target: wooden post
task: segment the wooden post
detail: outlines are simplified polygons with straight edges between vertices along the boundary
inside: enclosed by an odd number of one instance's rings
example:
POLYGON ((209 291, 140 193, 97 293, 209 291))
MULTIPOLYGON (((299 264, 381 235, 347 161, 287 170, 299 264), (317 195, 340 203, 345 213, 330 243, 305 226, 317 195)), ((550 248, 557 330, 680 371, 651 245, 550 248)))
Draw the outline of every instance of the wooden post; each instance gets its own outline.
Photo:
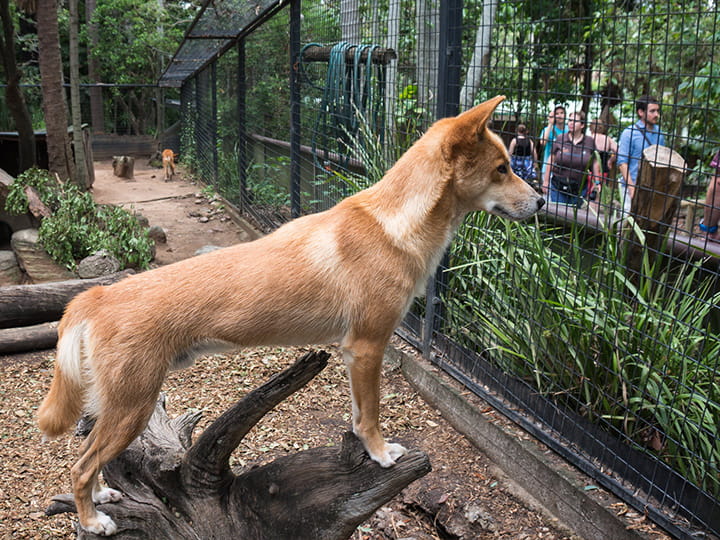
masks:
MULTIPOLYGON (((668 227, 673 221, 680 207, 681 191, 686 163, 682 156, 668 147, 654 145, 644 149, 639 181, 632 201, 631 212, 636 224, 645 233, 645 242, 649 254, 661 252, 668 227)), ((641 268, 643 249, 643 245, 636 240, 629 242, 628 266, 637 271, 641 268)), ((628 233, 630 239, 635 234, 631 229, 628 233)))

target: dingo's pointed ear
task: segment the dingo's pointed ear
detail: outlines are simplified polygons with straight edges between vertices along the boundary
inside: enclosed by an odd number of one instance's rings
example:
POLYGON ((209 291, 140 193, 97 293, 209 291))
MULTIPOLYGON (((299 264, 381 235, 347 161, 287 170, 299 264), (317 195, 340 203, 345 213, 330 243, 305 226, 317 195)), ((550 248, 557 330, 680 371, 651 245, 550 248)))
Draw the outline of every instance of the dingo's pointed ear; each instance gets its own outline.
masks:
POLYGON ((493 113, 498 105, 505 100, 505 96, 500 95, 493 98, 470 109, 457 117, 458 127, 466 132, 466 134, 472 133, 481 136, 484 132, 487 125, 491 118, 493 113))
POLYGON ((451 158, 456 152, 463 151, 470 151, 485 135, 487 129, 487 125, 491 118, 493 113, 500 102, 504 100, 506 96, 497 96, 464 112, 452 119, 452 127, 446 136, 443 151, 447 158, 451 158))

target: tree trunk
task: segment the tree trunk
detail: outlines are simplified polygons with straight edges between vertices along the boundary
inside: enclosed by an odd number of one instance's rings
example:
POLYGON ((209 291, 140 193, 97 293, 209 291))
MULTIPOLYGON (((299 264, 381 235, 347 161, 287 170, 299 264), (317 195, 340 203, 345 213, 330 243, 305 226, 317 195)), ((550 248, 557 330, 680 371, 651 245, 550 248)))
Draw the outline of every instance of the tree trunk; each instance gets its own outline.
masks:
MULTIPOLYGON (((654 145, 643 150, 640 177, 631 203, 631 213, 637 225, 645 234, 645 245, 635 240, 629 243, 628 267, 640 272, 642 265, 643 252, 645 248, 651 258, 662 252, 667 230, 678 211, 684 172, 687 167, 685 160, 676 152, 667 147, 654 145)), ((635 234, 632 228, 628 232, 629 236, 635 234)))
MULTIPOLYGON (((386 77, 385 102, 384 108, 385 112, 385 124, 386 142, 390 141, 396 132, 395 116, 398 109, 397 96, 398 62, 391 63, 387 66, 386 77)), ((389 0, 386 43, 388 48, 394 51, 398 51, 400 32, 400 0, 389 0)), ((385 144, 385 158, 387 163, 393 163, 396 159, 394 152, 396 148, 396 144, 385 144)))
POLYGON ((57 9, 57 0, 37 0, 37 19, 39 58, 44 115, 46 127, 47 147, 50 172, 59 174, 60 179, 64 181, 73 177, 72 157, 67 132, 68 124, 59 41, 57 9))
POLYGON ((76 184, 86 191, 90 186, 88 179, 87 162, 85 152, 82 124, 80 97, 79 41, 79 27, 78 0, 69 0, 70 23, 69 34, 70 80, 72 131, 76 174, 74 179, 76 184))
POLYGON ((482 19, 477 29, 473 56, 468 68, 465 82, 461 91, 460 102, 461 110, 467 110, 473 106, 476 92, 480 87, 482 80, 484 69, 488 61, 488 57, 490 52, 490 44, 491 36, 498 4, 498 0, 489 0, 483 4, 482 19))
POLYGON ((36 165, 36 149, 34 133, 31 118, 22 92, 20 88, 20 79, 21 75, 17 67, 15 52, 15 33, 13 21, 10 11, 9 0, 0 0, 0 21, 2 25, 2 32, 0 36, 0 52, 2 59, 6 82, 5 96, 7 106, 11 114, 18 133, 18 174, 36 165))
POLYGON ((114 156, 112 163, 114 175, 121 178, 132 179, 134 178, 134 157, 130 156, 114 156))
MULTIPOLYGON (((242 471, 237 475, 230 470, 229 457, 253 426, 271 409, 306 384, 326 366, 329 353, 311 352, 238 402, 207 428, 193 444, 191 434, 200 418, 200 412, 190 412, 172 420, 167 417, 162 397, 145 431, 119 457, 104 468, 103 476, 108 485, 123 492, 124 496, 118 503, 100 505, 99 509, 111 516, 118 526, 117 539, 144 538, 176 540, 193 538, 293 540, 300 538, 319 540, 339 540, 349 538, 357 526, 409 484, 430 471, 429 459, 423 452, 411 451, 390 468, 383 469, 368 457, 358 439, 351 433, 345 434, 341 448, 317 448, 282 457, 267 465, 242 471)), ((71 494, 55 497, 47 513, 51 515, 74 510, 71 494)), ((88 539, 99 537, 80 530, 77 538, 88 539)))
MULTIPOLYGON (((98 59, 91 53, 99 41, 97 25, 92 20, 96 5, 96 0, 86 0, 85 5, 88 36, 90 51, 88 51, 88 77, 91 83, 98 84, 101 82, 100 77, 100 67, 98 59)), ((89 92, 90 97, 91 123, 92 129, 94 133, 104 133, 104 112, 102 88, 98 86, 92 86, 89 92)))
POLYGON ((95 285, 108 285, 132 274, 132 269, 93 279, 80 279, 29 285, 17 285, 0 287, 0 328, 18 327, 59 320, 68 302, 79 293, 95 285))
POLYGON ((341 0, 340 5, 340 15, 341 39, 351 44, 359 44, 360 40, 361 32, 359 12, 359 0, 341 0))

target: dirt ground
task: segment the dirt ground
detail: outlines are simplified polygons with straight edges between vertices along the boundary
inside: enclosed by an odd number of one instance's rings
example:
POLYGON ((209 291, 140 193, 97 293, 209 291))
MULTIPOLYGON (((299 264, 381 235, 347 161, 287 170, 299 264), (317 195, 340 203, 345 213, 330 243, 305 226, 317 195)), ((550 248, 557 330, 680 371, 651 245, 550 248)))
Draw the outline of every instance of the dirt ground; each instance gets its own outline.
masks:
MULTIPOLYGON (((383 379, 382 408, 384 433, 407 447, 421 449, 429 455, 433 470, 381 509, 354 533, 353 540, 386 539, 542 539, 555 540, 577 538, 519 494, 515 484, 492 465, 486 456, 459 434, 415 393, 397 369, 386 367, 383 379)), ((43 444, 34 421, 35 411, 50 384, 53 350, 0 358, 0 461, 4 468, 0 480, 0 538, 62 539, 74 537, 74 516, 45 517, 44 511, 53 495, 70 491, 69 471, 80 441, 72 435, 43 444)), ((248 233, 229 219, 219 204, 204 197, 202 187, 181 176, 169 183, 162 182, 162 172, 137 162, 133 182, 113 177, 109 164, 98 164, 94 192, 96 200, 130 206, 167 231, 167 244, 157 246, 157 264, 166 264, 192 255, 202 245, 228 245, 249 239, 248 233)), ((344 367, 335 347, 325 348, 334 354, 327 368, 307 386, 266 416, 250 433, 233 455, 234 466, 240 469, 271 461, 274 457, 312 447, 337 445, 350 425, 350 406, 344 367)), ((263 348, 201 358, 192 368, 172 373, 162 390, 167 394, 169 416, 176 416, 191 408, 204 411, 198 432, 236 400, 302 355, 306 348, 263 348)), ((661 539, 667 538, 638 514, 619 503, 614 509, 626 519, 628 526, 645 533, 646 538, 661 539)))

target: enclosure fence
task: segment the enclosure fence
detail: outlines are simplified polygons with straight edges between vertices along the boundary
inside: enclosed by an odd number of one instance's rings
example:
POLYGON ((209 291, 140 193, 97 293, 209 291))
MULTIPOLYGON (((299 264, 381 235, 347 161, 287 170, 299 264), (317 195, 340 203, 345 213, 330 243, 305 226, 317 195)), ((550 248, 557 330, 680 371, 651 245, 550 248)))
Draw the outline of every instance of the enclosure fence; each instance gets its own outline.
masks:
POLYGON ((343 197, 374 183, 435 119, 453 115, 498 94, 507 96, 496 112, 492 128, 510 145, 522 123, 539 153, 534 184, 545 192, 560 187, 563 145, 559 133, 578 123, 558 121, 587 115, 579 133, 592 129, 595 156, 607 169, 599 180, 591 164, 565 170, 579 182, 561 202, 551 200, 537 218, 516 224, 477 212, 467 218, 423 297, 413 305, 401 331, 424 355, 562 456, 678 538, 720 536, 720 340, 718 336, 718 245, 707 230, 720 220, 708 212, 716 170, 710 163, 720 144, 720 74, 715 62, 720 20, 716 2, 552 1, 391 0, 387 3, 347 0, 341 2, 216 0, 205 5, 159 85, 181 90, 181 160, 266 232, 295 217, 329 208, 343 197), (653 95, 660 109, 661 145, 649 120, 636 126, 640 149, 623 147, 623 131, 638 122, 637 97, 653 95), (556 165, 546 179, 541 172, 546 159, 539 135, 558 104, 556 142, 547 145, 556 165), (626 197, 616 163, 640 157, 634 196, 626 197), (601 146, 598 134, 609 137, 621 147, 601 146))

